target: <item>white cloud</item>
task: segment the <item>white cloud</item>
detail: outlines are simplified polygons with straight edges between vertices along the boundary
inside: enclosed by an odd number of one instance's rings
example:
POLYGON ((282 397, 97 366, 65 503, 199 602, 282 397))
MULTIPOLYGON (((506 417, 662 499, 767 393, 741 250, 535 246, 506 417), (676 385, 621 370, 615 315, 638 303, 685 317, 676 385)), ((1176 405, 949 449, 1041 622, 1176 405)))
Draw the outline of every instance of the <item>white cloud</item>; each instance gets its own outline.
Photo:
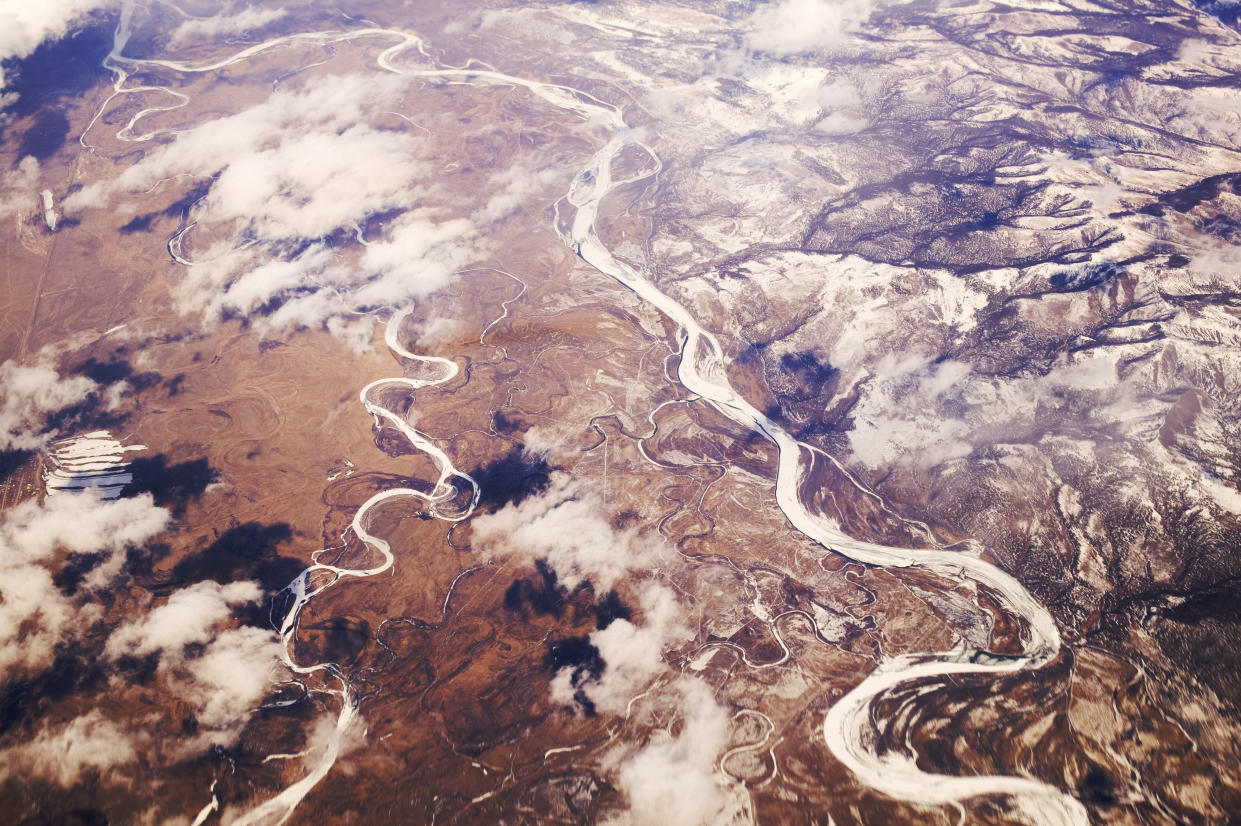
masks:
POLYGON ((40 503, 36 500, 28 500, 10 509, 0 523, 0 552, 18 555, 27 562, 46 560, 56 548, 77 552, 114 551, 142 543, 164 529, 169 519, 168 511, 154 506, 151 494, 107 501, 101 500, 87 492, 80 495, 68 495, 49 498, 40 503))
POLYGON ((331 250, 325 245, 317 243, 292 260, 274 260, 265 262, 236 278, 226 289, 223 296, 223 306, 248 314, 284 290, 304 285, 316 276, 323 277, 333 257, 331 250))
MULTIPOLYGON (((161 653, 157 674, 164 692, 191 706, 196 724, 195 735, 153 742, 150 732, 136 721, 117 723, 95 711, 56 729, 46 729, 30 741, 0 753, 0 769, 17 770, 68 786, 75 784, 88 769, 104 770, 138 760, 140 750, 154 749, 167 759, 181 759, 210 746, 227 746, 234 743, 282 668, 283 646, 274 631, 253 627, 227 628, 232 606, 262 598, 262 589, 253 582, 216 583, 206 581, 175 592, 165 604, 118 629, 108 641, 106 655, 161 653), (202 646, 201 650, 186 650, 190 642, 202 646)), ((50 576, 45 577, 44 603, 50 596, 62 613, 77 626, 98 617, 98 611, 76 609, 52 589, 50 576)), ((130 688, 118 677, 109 691, 120 698, 130 688)), ((0 610, 0 629, 12 629, 5 613, 0 610)), ((20 644, 29 658, 29 635, 20 644)), ((4 608, 12 602, 6 590, 4 608)), ((12 649, 7 640, 2 652, 12 649)), ((0 672, 9 670, 0 662, 0 672)))
POLYGON ((169 45, 177 46, 188 42, 205 40, 222 36, 234 36, 262 28, 287 16, 288 12, 282 8, 273 9, 247 8, 237 14, 187 19, 174 30, 169 45))
POLYGON ((782 0, 782 2, 762 6, 750 17, 751 31, 747 40, 751 49, 781 57, 835 47, 843 43, 855 27, 869 18, 876 5, 875 0, 782 0))
POLYGON ((685 613, 672 590, 656 583, 647 583, 641 593, 642 619, 639 625, 625 619, 616 619, 604 628, 591 632, 590 641, 598 650, 606 666, 599 679, 572 686, 572 669, 561 669, 553 680, 552 691, 553 700, 572 706, 578 689, 601 711, 623 714, 630 700, 644 689, 660 674, 669 671, 664 660, 664 652, 670 645, 682 642, 692 636, 685 622, 685 613))
POLYGON ((142 656, 158 650, 166 650, 165 657, 172 662, 182 659, 182 649, 190 643, 204 643, 209 640, 215 627, 228 619, 234 606, 258 600, 264 594, 258 584, 246 580, 222 585, 213 581, 204 581, 174 592, 166 603, 154 609, 142 618, 119 627, 110 637, 106 649, 109 655, 115 657, 127 654, 142 656))
POLYGON ((414 332, 415 340, 420 348, 430 349, 446 343, 453 343, 462 341, 464 337, 469 335, 470 327, 461 320, 440 316, 428 319, 420 324, 416 325, 414 332))
POLYGON ((984 375, 975 375, 970 365, 952 359, 934 363, 922 353, 887 354, 873 365, 871 378, 863 384, 848 437, 853 457, 871 467, 929 467, 973 454, 975 446, 1033 439, 1070 419, 1110 427, 1162 415, 1162 404, 1152 395, 1148 377, 1138 371, 1121 378, 1118 366, 1126 351, 1118 348, 1097 348, 1057 359, 1046 373, 1033 372, 1003 381, 984 375))
POLYGON ((418 209, 403 215, 393 223, 387 240, 370 243, 362 257, 360 265, 366 274, 377 277, 358 288, 352 295, 360 306, 397 306, 413 298, 421 298, 445 286, 454 279, 456 271, 465 266, 478 253, 470 246, 461 242, 472 234, 473 224, 465 219, 447 219, 428 209, 418 209))
POLYGON ((526 455, 534 457, 545 457, 555 463, 562 454, 567 453, 566 446, 566 438, 554 428, 550 426, 535 426, 527 429, 522 436, 523 450, 526 455))
POLYGON ((413 203, 405 188, 412 186, 425 167, 418 157, 419 140, 409 133, 374 130, 362 123, 368 117, 384 113, 399 99, 407 82, 395 76, 353 74, 330 76, 305 89, 281 88, 259 104, 178 132, 175 139, 151 151, 112 180, 95 182, 65 199, 66 211, 102 206, 123 193, 146 192, 161 181, 177 175, 224 178, 222 189, 213 188, 197 218, 202 223, 243 219, 282 237, 292 234, 313 237, 338 226, 326 217, 365 214, 399 203, 413 203), (329 182, 332 196, 345 202, 330 203, 314 185, 329 182), (267 195, 278 199, 271 217, 263 209, 267 195), (305 216, 297 215, 297 204, 304 199, 313 206, 305 216), (361 166, 351 168, 349 160, 356 160, 361 166))
MULTIPOLYGON (((34 3, 23 0, 4 0, 0 5, 0 60, 26 57, 46 40, 60 38, 69 32, 73 24, 80 22, 96 9, 112 7, 116 4, 107 0, 43 0, 34 3)), ((0 75, 0 90, 5 85, 0 75)))
POLYGON ((43 432, 48 416, 85 400, 98 388, 98 384, 83 376, 62 378, 53 366, 49 356, 44 353, 34 365, 22 365, 10 360, 0 364, 0 387, 5 388, 0 400, 0 450, 33 450, 43 448, 56 434, 43 432))
MULTIPOLYGON (((415 155, 417 141, 407 133, 378 131, 362 123, 339 130, 327 129, 281 135, 273 146, 251 145, 246 153, 228 158, 205 201, 201 222, 239 222, 248 234, 267 240, 321 237, 366 216, 409 203, 409 192, 427 171, 415 155)), ((358 86, 356 78, 347 78, 347 85, 358 86)), ((192 170, 203 175, 204 169, 192 170)), ((178 159, 188 163, 194 159, 178 159)))
POLYGON ((45 778, 66 787, 74 785, 89 770, 104 772, 113 767, 131 763, 137 758, 137 749, 149 739, 141 730, 132 730, 108 719, 97 708, 61 726, 42 730, 30 741, 0 752, 0 774, 45 778))
POLYGON ((610 822, 616 826, 661 826, 667 824, 698 826, 747 823, 752 821, 745 789, 714 770, 716 761, 728 744, 730 723, 727 711, 717 703, 709 686, 698 679, 680 678, 666 693, 677 706, 682 727, 675 735, 670 729, 655 731, 647 745, 623 758, 617 772, 619 787, 629 802, 629 811, 610 822))
POLYGON ((616 619, 591 633, 589 639, 606 665, 597 679, 570 667, 559 669, 550 686, 552 700, 572 707, 583 694, 599 711, 622 714, 630 700, 660 677, 671 673, 664 654, 694 637, 683 606, 672 589, 649 576, 652 571, 676 566, 678 557, 667 552, 661 540, 632 528, 614 529, 600 498, 567 473, 553 473, 548 488, 538 495, 472 520, 472 546, 493 559, 513 557, 527 561, 546 560, 564 588, 571 590, 588 581, 598 595, 623 585, 623 591, 637 595, 639 612, 636 620, 616 619))
POLYGON ((480 223, 487 224, 500 220, 528 203, 531 196, 549 192, 554 193, 552 197, 547 197, 545 203, 549 203, 562 193, 565 179, 565 171, 554 166, 544 166, 540 160, 523 160, 519 158, 493 175, 489 183, 490 196, 476 217, 480 223))
POLYGON ((417 130, 372 127, 367 119, 390 124, 410 82, 399 76, 357 74, 320 79, 307 89, 280 89, 255 107, 184 130, 111 181, 94 184, 66 198, 63 207, 68 213, 103 206, 129 193, 145 192, 164 180, 179 176, 213 179, 207 194, 196 206, 184 256, 193 263, 173 291, 179 312, 203 314, 208 323, 230 313, 249 315, 262 308, 266 316, 255 324, 277 330, 325 326, 360 350, 370 346, 370 323, 359 323, 358 314, 408 304, 450 284, 459 270, 488 252, 477 227, 510 213, 541 177, 509 179, 510 172, 501 173, 493 196, 473 218, 458 208, 423 204, 448 201, 435 182, 439 169, 426 160, 427 140, 417 130), (375 216, 395 214, 362 246, 339 242, 375 216))
POLYGON ((815 129, 828 135, 839 135, 854 134, 869 126, 870 121, 866 118, 841 112, 833 112, 822 119, 815 124, 815 129))
POLYGON ((35 565, 18 565, 7 570, 0 591, 3 601, 0 605, 0 673, 14 677, 18 671, 31 671, 51 665, 55 646, 80 625, 79 618, 89 620, 99 615, 88 606, 80 611, 73 603, 62 595, 54 583, 51 570, 35 565))
POLYGON ((174 592, 166 603, 117 629, 108 640, 106 652, 111 658, 129 654, 141 656, 161 651, 158 672, 171 692, 193 706, 198 734, 177 747, 188 754, 209 745, 232 744, 270 687, 275 673, 282 669, 282 644, 274 630, 251 627, 229 628, 233 606, 260 600, 265 593, 256 582, 242 581, 223 584, 205 580, 174 592))
MULTIPOLYGON (((36 211, 40 208, 40 194, 37 185, 40 173, 40 167, 37 160, 32 156, 27 156, 21 160, 16 169, 5 173, 0 178, 0 218, 4 218, 25 209, 36 211)), ((4 96, 0 93, 0 108, 5 105, 4 96)))
POLYGON ((197 217, 200 223, 241 220, 267 238, 321 235, 353 218, 409 201, 405 189, 413 186, 424 167, 417 157, 417 139, 408 133, 375 130, 362 123, 367 116, 384 112, 398 98, 404 85, 397 77, 360 75, 334 75, 306 89, 282 88, 257 105, 179 132, 175 139, 154 150, 112 180, 94 183, 65 199, 66 211, 104 205, 124 192, 145 192, 162 180, 178 175, 218 177, 197 217), (269 196, 274 202, 266 209, 269 196))
POLYGON ((571 590, 587 579, 599 593, 609 591, 626 574, 636 569, 649 567, 659 559, 662 544, 634 529, 615 530, 609 522, 601 499, 567 474, 555 473, 546 491, 521 502, 475 518, 472 523, 476 546, 494 558, 516 556, 529 560, 546 559, 564 586, 571 590))
MULTIPOLYGON (((147 495, 106 501, 85 493, 19 503, 0 517, 0 563, 6 574, 0 581, 0 674, 10 677, 50 666, 58 646, 105 617, 99 600, 91 591, 111 586, 124 560, 121 549, 143 543, 164 529, 170 516, 147 495), (86 574, 75 596, 66 596, 55 583, 54 573, 65 552, 100 553, 99 565, 86 574)), ((105 647, 105 657, 161 653, 158 674, 166 690, 192 706, 198 727, 196 736, 167 744, 165 752, 186 755, 210 745, 232 744, 270 686, 274 674, 282 668, 283 646, 274 630, 256 628, 229 628, 233 606, 262 599, 263 589, 254 582, 202 582, 174 592, 164 604, 114 630, 105 647)), ((148 738, 144 731, 89 714, 60 729, 42 732, 36 739, 0 755, 0 765, 9 764, 69 785, 88 768, 103 768, 134 760, 135 750, 148 738)), ((111 691, 124 692, 127 686, 118 679, 111 691)))
POLYGON ((106 501, 87 493, 54 497, 42 503, 31 499, 8 510, 0 520, 0 565, 6 573, 0 580, 0 674, 10 675, 19 670, 34 670, 51 664, 56 644, 72 637, 102 614, 98 603, 86 596, 66 597, 53 581, 56 552, 102 552, 103 560, 82 582, 87 590, 106 587, 124 562, 119 550, 143 543, 164 529, 169 518, 168 511, 154 506, 150 495, 106 501))
POLYGON ((862 111, 863 100, 859 90, 848 78, 837 76, 828 81, 828 69, 782 62, 753 61, 738 67, 745 82, 761 94, 767 103, 772 114, 800 126, 816 123, 815 129, 834 134, 858 131, 869 124, 862 111))
POLYGON ((1119 387, 1118 366, 1119 352, 1106 351, 1093 353, 1088 352, 1072 360, 1064 359, 1049 371, 1044 380, 1046 384, 1074 390, 1093 391, 1105 391, 1119 387))
POLYGON ((1200 71, 1210 71, 1221 74, 1235 72, 1238 68, 1238 59, 1232 43, 1228 38, 1222 38, 1215 42, 1202 39, 1188 39, 1183 41, 1178 48, 1175 61, 1182 64, 1190 64, 1190 67, 1164 64, 1168 70, 1183 74, 1190 68, 1200 71))
POLYGON ((851 82, 844 78, 835 78, 829 83, 825 83, 817 87, 810 95, 819 108, 826 109, 849 108, 860 106, 863 101, 859 89, 851 82))
POLYGON ((169 669, 171 686, 175 694, 195 706, 198 735, 186 744, 186 750, 193 751, 211 745, 227 745, 234 742, 269 689, 281 665, 282 645, 274 631, 251 627, 226 630, 218 634, 199 657, 184 660, 169 669))
POLYGON ((919 353, 888 353, 875 364, 872 377, 853 412, 854 425, 849 434, 849 445, 855 457, 870 467, 889 467, 895 465, 930 467, 946 461, 968 455, 972 450, 972 426, 965 421, 940 410, 943 399, 966 386, 972 369, 968 364, 951 360, 933 364, 927 355, 919 353))

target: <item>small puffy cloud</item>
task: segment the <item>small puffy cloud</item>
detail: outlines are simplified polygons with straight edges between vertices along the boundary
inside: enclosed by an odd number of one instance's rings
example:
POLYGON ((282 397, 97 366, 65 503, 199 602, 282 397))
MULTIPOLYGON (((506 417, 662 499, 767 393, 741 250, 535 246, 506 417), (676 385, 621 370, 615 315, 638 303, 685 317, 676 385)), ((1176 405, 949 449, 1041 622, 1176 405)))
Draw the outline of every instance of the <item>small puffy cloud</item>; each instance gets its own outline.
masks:
POLYGON ((134 731, 107 718, 98 710, 93 710, 62 726, 44 729, 29 741, 0 752, 0 774, 45 778, 64 787, 74 786, 88 771, 96 770, 102 773, 113 767, 133 763, 137 757, 137 749, 148 739, 141 730, 134 731))
POLYGON ((465 323, 457 319, 440 316, 428 319, 415 327, 415 339, 419 348, 430 349, 446 343, 458 342, 470 333, 470 327, 465 323))
POLYGON ((1120 383, 1119 378, 1118 353, 1106 352, 1096 354, 1088 353, 1084 356, 1071 361, 1066 360, 1058 364, 1049 371, 1042 383, 1051 387, 1060 387, 1072 390, 1093 391, 1107 391, 1118 387, 1120 383))
POLYGON ((118 572, 123 560, 119 550, 143 543, 166 528, 169 512, 155 506, 149 494, 127 499, 101 500, 89 493, 53 497, 42 503, 31 499, 6 511, 0 519, 0 563, 6 574, 0 581, 0 674, 8 676, 20 670, 34 670, 51 664, 58 645, 101 616, 99 605, 87 596, 67 597, 54 582, 56 551, 100 554, 98 564, 82 582, 87 590, 105 588, 118 572))
POLYGON ((804 106, 815 111, 815 116, 823 115, 813 126, 817 131, 832 135, 853 134, 869 126, 870 122, 863 109, 863 100, 858 88, 848 80, 843 78, 836 78, 832 82, 822 84, 808 93, 804 100, 804 106))
MULTIPOLYGON (((277 634, 268 629, 250 627, 228 628, 232 606, 259 599, 264 592, 253 582, 218 583, 205 581, 173 593, 168 602, 116 630, 105 648, 106 656, 161 654, 156 676, 165 692, 187 704, 194 716, 196 735, 158 743, 138 721, 113 721, 97 711, 78 718, 63 726, 46 729, 29 741, 0 753, 0 768, 41 777, 70 787, 91 769, 103 770, 138 761, 140 752, 155 747, 167 759, 180 759, 212 746, 232 745, 270 688, 273 678, 282 667, 283 647, 277 634)), ((75 625, 98 613, 77 609, 53 591, 49 575, 42 598, 60 602, 57 608, 75 625)), ((130 688, 118 678, 109 690, 120 695, 130 688)), ((8 628, 7 616, 0 612, 0 628, 8 628)), ((4 607, 12 601, 6 591, 4 607)), ((21 647, 29 648, 29 634, 21 647)))
POLYGON ((179 665, 169 668, 170 684, 177 695, 195 707, 199 735, 186 745, 193 750, 209 745, 229 745, 235 741, 271 686, 274 676, 281 667, 283 647, 274 631, 251 627, 246 627, 220 632, 198 657, 182 660, 179 665))
MULTIPOLYGON (((1187 39, 1181 42, 1174 59, 1179 63, 1197 64, 1192 68, 1214 70, 1221 72, 1234 72, 1238 69, 1237 56, 1231 42, 1226 37, 1217 42, 1201 39, 1187 39)), ((1168 67, 1182 71, 1186 67, 1168 67)), ((1233 7, 1239 4, 1232 2, 1233 7)))
POLYGON ((167 510, 154 506, 151 494, 112 500, 101 500, 88 492, 75 495, 65 495, 48 498, 41 503, 36 500, 27 500, 6 512, 0 526, 0 553, 11 554, 28 562, 46 560, 57 548, 73 552, 115 551, 142 543, 164 529, 169 519, 167 510))
POLYGON ((478 227, 512 212, 533 185, 529 178, 501 173, 496 192, 475 216, 462 216, 449 207, 422 205, 436 199, 438 168, 426 160, 426 139, 417 130, 380 128, 369 123, 390 124, 408 88, 407 78, 358 74, 318 78, 309 89, 282 89, 248 109, 183 130, 112 180, 86 187, 63 201, 67 213, 96 208, 178 176, 212 179, 208 193, 194 206, 194 228, 185 237, 184 258, 193 262, 173 291, 179 312, 202 313, 208 322, 230 315, 264 314, 257 326, 278 330, 324 326, 359 350, 369 348, 371 327, 357 316, 376 309, 407 305, 450 284, 460 269, 487 253, 478 227), (363 240, 361 226, 377 216, 387 217, 375 238, 363 240), (347 236, 359 237, 361 247, 342 242, 347 236))
POLYGON ((849 443, 854 456, 871 467, 888 467, 894 465, 931 467, 945 461, 969 455, 973 449, 972 428, 967 422, 941 411, 942 401, 965 387, 973 368, 966 363, 949 360, 934 364, 929 356, 916 353, 889 353, 876 363, 872 377, 853 414, 855 424, 849 433, 849 443))
POLYGON ((473 245, 461 243, 473 233, 473 224, 465 219, 447 219, 428 209, 418 209, 403 215, 393 223, 386 240, 370 243, 361 259, 361 268, 371 279, 352 294, 359 306, 399 306, 410 299, 425 297, 450 283, 458 270, 465 266, 477 253, 473 245))
POLYGON ((418 177, 426 170, 418 157, 418 139, 409 133, 372 129, 364 121, 389 109, 400 96, 405 83, 394 76, 338 75, 324 79, 307 89, 281 89, 256 105, 178 132, 175 139, 149 152, 113 180, 97 182, 71 195, 63 204, 68 212, 106 205, 124 193, 148 191, 160 181, 180 175, 217 178, 195 216, 200 224, 242 222, 242 228, 264 240, 319 236, 372 213, 414 202, 418 177))
MULTIPOLYGON (((414 141, 408 133, 379 131, 361 123, 336 131, 321 130, 283 135, 275 146, 265 147, 251 144, 249 151, 227 159, 206 199, 200 222, 238 222, 252 235, 269 240, 321 237, 366 216, 407 203, 407 192, 426 171, 414 155, 414 141)), ((188 166, 192 159, 178 159, 188 166)), ((195 174, 207 171, 200 167, 195 174)))
MULTIPOLYGON (((40 194, 37 187, 41 170, 37 160, 32 156, 27 156, 20 161, 17 167, 0 175, 0 219, 27 209, 34 211, 40 208, 40 194)), ((0 93, 0 108, 4 105, 4 97, 0 93)))
POLYGON ((825 134, 834 135, 840 135, 855 134, 870 125, 870 121, 863 117, 842 112, 832 112, 815 124, 815 129, 825 134))
POLYGON ((566 588, 571 590, 588 579, 599 593, 612 589, 621 578, 633 570, 648 567, 659 559, 661 544, 633 529, 616 530, 612 527, 599 497, 567 474, 555 473, 545 491, 516 504, 508 505, 494 513, 476 517, 472 523, 476 546, 494 558, 517 556, 528 560, 545 559, 566 588))
POLYGON ((263 593, 258 583, 242 581, 222 585, 213 581, 204 581, 174 592, 166 603, 156 608, 140 619, 123 625, 112 634, 107 645, 107 653, 114 657, 129 654, 140 656, 164 649, 172 660, 181 659, 184 647, 192 643, 204 643, 209 640, 215 627, 228 619, 234 606, 259 600, 263 593))
POLYGON ((685 621, 685 613, 672 590, 657 583, 646 583, 640 598, 642 617, 639 625, 625 619, 618 619, 591 634, 589 639, 606 665, 599 679, 573 684, 575 677, 571 669, 561 669, 553 680, 552 699, 567 705, 574 703, 578 690, 600 711, 623 714, 630 700, 644 689, 658 676, 669 670, 664 661, 664 650, 692 636, 685 621))
POLYGON ((1183 286, 1179 283, 1173 288, 1181 290, 1229 292, 1234 288, 1237 270, 1241 269, 1241 252, 1234 246, 1228 245, 1196 250, 1184 273, 1186 282, 1183 286))
POLYGON ((1177 51, 1176 60, 1191 63, 1199 62, 1212 55, 1213 51, 1211 44, 1205 41, 1196 39, 1185 39, 1181 43, 1177 51))
POLYGON ((178 176, 219 177, 196 217, 200 223, 241 219, 278 236, 320 234, 337 226, 329 216, 362 215, 412 201, 408 192, 425 166, 417 158, 418 139, 408 133, 374 130, 364 124, 365 118, 384 113, 401 96, 406 82, 396 76, 333 75, 306 89, 280 89, 259 104, 178 132, 174 139, 152 151, 111 180, 93 183, 64 200, 67 212, 106 205, 123 193, 145 192, 164 180, 178 176), (273 214, 266 215, 264 197, 275 197, 273 214), (303 199, 309 208, 305 216, 294 214, 303 199), (329 184, 328 192, 314 191, 316 184, 329 184))
MULTIPOLYGON (((72 26, 86 18, 92 11, 117 5, 109 0, 40 0, 36 2, 23 2, 19 1, 0 4, 0 60, 26 57, 45 41, 57 39, 67 34, 72 26)), ((0 75, 0 90, 5 85, 0 75)))
POLYGON ((80 613, 93 620, 98 614, 88 608, 81 610, 65 597, 55 585, 50 569, 35 565, 18 565, 7 570, 0 591, 0 669, 5 676, 15 676, 18 671, 33 671, 51 664, 57 644, 74 630, 80 613))
MULTIPOLYGON (((550 687, 553 700, 571 706, 584 698, 602 712, 623 713, 630 700, 668 670, 664 653, 693 637, 684 609, 671 588, 645 576, 663 560, 663 542, 632 528, 614 528, 599 497, 567 473, 554 473, 545 492, 473 520, 473 546, 494 559, 514 558, 547 562, 564 588, 571 590, 588 581, 597 593, 606 593, 628 579, 626 590, 637 594, 641 617, 635 621, 619 618, 591 633, 589 638, 606 667, 594 678, 571 666, 558 670, 550 687)), ((675 565, 675 557, 666 563, 675 565)))
POLYGON ((821 109, 853 108, 861 105, 863 101, 860 92, 856 86, 848 80, 843 78, 835 78, 829 83, 825 83, 817 87, 811 94, 814 103, 821 109))
POLYGON ((526 454, 533 457, 545 457, 550 459, 554 462, 565 449, 565 438, 552 427, 548 426, 536 426, 528 428, 523 435, 523 449, 526 454))
POLYGON ((181 745, 187 753, 211 745, 228 745, 235 741, 247 721, 249 714, 260 704, 282 663, 283 647, 277 634, 273 630, 252 627, 228 628, 234 606, 261 600, 264 592, 258 584, 247 580, 223 584, 207 580, 174 592, 164 604, 117 629, 108 640, 105 654, 114 658, 129 654, 139 656, 160 652, 158 673, 171 692, 193 707, 198 734, 181 745))
POLYGON ((751 30, 747 41, 752 50, 782 57, 835 47, 846 41, 852 29, 869 18, 876 5, 875 0, 783 0, 760 7, 750 18, 751 30))
POLYGON ((1119 348, 1098 348, 1058 359, 1046 373, 1033 372, 1001 382, 989 376, 974 374, 971 365, 950 359, 934 363, 928 355, 918 353, 888 354, 876 362, 853 411, 853 427, 847 436, 853 456, 870 467, 928 468, 973 454, 976 446, 1030 439, 1051 429, 1068 414, 1080 421, 1092 420, 1112 426, 1117 422, 1133 421, 1153 415, 1145 403, 1150 397, 1144 378, 1138 372, 1122 378, 1119 364, 1124 352, 1119 348), (1057 411, 1056 416, 1048 417, 1048 409, 1057 411))
POLYGON ((565 171, 555 166, 540 166, 535 161, 519 159, 492 175, 489 185, 490 196, 476 217, 480 224, 489 224, 505 217, 529 203, 532 197, 553 193, 544 203, 550 203, 564 191, 565 171))
POLYGON ((0 387, 5 388, 0 400, 0 450, 33 450, 43 448, 56 433, 45 431, 46 418, 51 415, 86 400, 99 387, 95 382, 83 376, 61 377, 46 355, 41 355, 39 361, 32 365, 22 365, 10 360, 0 364, 0 387))
POLYGON ((682 678, 667 690, 667 698, 676 704, 682 728, 675 735, 669 730, 656 731, 644 748, 627 754, 620 762, 617 770, 618 784, 629 804, 629 811, 609 822, 616 826, 658 826, 671 823, 680 826, 699 826, 751 823, 745 790, 715 770, 716 762, 728 743, 730 728, 729 712, 717 703, 709 686, 698 679, 682 678))
POLYGON ((170 45, 176 46, 215 38, 241 35, 267 26, 286 17, 288 13, 284 8, 267 9, 259 8, 247 8, 235 14, 206 17, 193 17, 186 20, 175 29, 170 40, 170 45))
POLYGON ((323 244, 314 244, 292 259, 265 261, 232 280, 219 296, 219 308, 234 309, 246 315, 285 291, 302 286, 317 278, 323 277, 333 258, 330 248, 323 244))
POLYGON ((827 69, 787 63, 763 61, 745 65, 743 75, 745 82, 765 97, 772 114, 800 126, 814 124, 818 130, 834 134, 859 131, 870 123, 862 114, 863 99, 859 90, 848 78, 837 76, 829 81, 827 69))

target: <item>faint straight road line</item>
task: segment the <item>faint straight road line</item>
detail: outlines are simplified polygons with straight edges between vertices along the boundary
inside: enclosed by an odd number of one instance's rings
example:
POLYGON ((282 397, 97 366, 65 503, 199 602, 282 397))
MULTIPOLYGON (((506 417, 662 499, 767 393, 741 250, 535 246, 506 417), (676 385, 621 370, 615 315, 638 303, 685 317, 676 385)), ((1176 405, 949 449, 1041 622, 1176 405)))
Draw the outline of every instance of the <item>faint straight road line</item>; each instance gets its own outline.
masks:
POLYGON ((24 332, 18 352, 18 360, 23 359, 27 352, 29 341, 36 323, 42 295, 58 240, 57 233, 52 232, 53 237, 37 286, 29 322, 24 332))
MULTIPOLYGON (((46 281, 60 237, 60 232, 51 231, 52 238, 47 257, 36 288, 34 303, 31 312, 30 321, 23 336, 18 352, 18 359, 24 358, 27 352, 30 339, 36 323, 46 281)), ((66 186, 82 178, 82 157, 80 153, 74 160, 71 173, 66 182, 66 186)), ((36 211, 35 216, 42 217, 41 211, 36 211)))

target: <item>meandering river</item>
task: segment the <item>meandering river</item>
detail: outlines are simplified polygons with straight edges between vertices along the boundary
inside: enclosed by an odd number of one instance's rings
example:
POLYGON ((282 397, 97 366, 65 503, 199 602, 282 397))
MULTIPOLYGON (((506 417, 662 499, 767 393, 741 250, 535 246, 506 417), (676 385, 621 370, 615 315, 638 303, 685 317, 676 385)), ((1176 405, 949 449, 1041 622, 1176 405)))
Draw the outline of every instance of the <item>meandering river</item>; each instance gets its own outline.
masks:
MULTIPOLYGON (((1006 610, 1024 620, 1021 653, 1002 655, 961 643, 951 651, 907 654, 888 659, 829 709, 822 724, 825 747, 866 785, 894 798, 920 804, 956 804, 978 795, 1005 795, 1027 819, 1050 826, 1079 826, 1088 822, 1083 805, 1059 789, 1032 779, 997 775, 963 777, 929 774, 918 769, 912 755, 875 752, 870 712, 873 702, 891 689, 914 680, 933 681, 964 674, 997 675, 1039 668, 1058 656, 1061 639, 1052 617, 1015 578, 975 555, 936 548, 916 549, 887 546, 850 537, 809 509, 798 494, 817 454, 742 397, 727 379, 727 359, 719 342, 688 310, 641 273, 617 259, 595 232, 601 205, 617 187, 653 176, 661 170, 658 155, 627 126, 621 109, 573 87, 530 80, 481 67, 427 68, 430 60, 420 38, 406 32, 377 29, 293 34, 253 45, 225 59, 201 63, 128 58, 122 53, 129 36, 130 10, 126 8, 106 65, 117 76, 112 97, 155 87, 124 87, 135 66, 151 66, 184 73, 213 72, 291 42, 331 43, 360 38, 385 38, 399 41, 378 55, 378 67, 422 81, 522 87, 548 105, 580 116, 603 143, 557 205, 555 227, 562 240, 589 265, 635 293, 679 326, 679 382, 723 416, 768 438, 779 450, 775 503, 797 530, 824 548, 869 566, 919 569, 951 582, 974 581, 1002 598, 1006 610), (628 147, 646 152, 652 164, 634 178, 613 180, 613 160, 628 147), (405 66, 402 60, 414 49, 421 66, 405 66)), ((432 368, 439 375, 426 379, 390 378, 368 384, 360 393, 360 402, 379 425, 394 428, 435 462, 440 475, 431 494, 407 488, 384 491, 370 498, 352 518, 351 533, 378 555, 378 564, 361 570, 314 563, 284 590, 289 606, 280 623, 287 667, 299 674, 321 673, 339 683, 340 710, 334 731, 320 758, 305 777, 234 821, 245 826, 284 822, 312 788, 328 774, 339 753, 343 733, 357 722, 356 694, 335 663, 303 665, 295 661, 291 650, 301 609, 317 595, 347 578, 372 576, 389 569, 395 561, 387 541, 368 532, 370 513, 391 499, 412 498, 422 501, 433 516, 455 522, 469 517, 479 497, 478 484, 455 467, 443 451, 378 399, 385 388, 402 387, 413 391, 454 378, 458 366, 450 359, 417 355, 406 349, 399 337, 404 310, 387 321, 386 344, 396 357, 432 368), (463 486, 472 486, 472 499, 462 505, 463 486)), ((169 106, 147 108, 132 117, 117 136, 125 141, 149 140, 153 134, 135 134, 134 129, 145 114, 167 111, 189 102, 185 96, 164 88, 177 101, 169 106)), ((199 813, 199 822, 218 804, 214 801, 199 813)))

